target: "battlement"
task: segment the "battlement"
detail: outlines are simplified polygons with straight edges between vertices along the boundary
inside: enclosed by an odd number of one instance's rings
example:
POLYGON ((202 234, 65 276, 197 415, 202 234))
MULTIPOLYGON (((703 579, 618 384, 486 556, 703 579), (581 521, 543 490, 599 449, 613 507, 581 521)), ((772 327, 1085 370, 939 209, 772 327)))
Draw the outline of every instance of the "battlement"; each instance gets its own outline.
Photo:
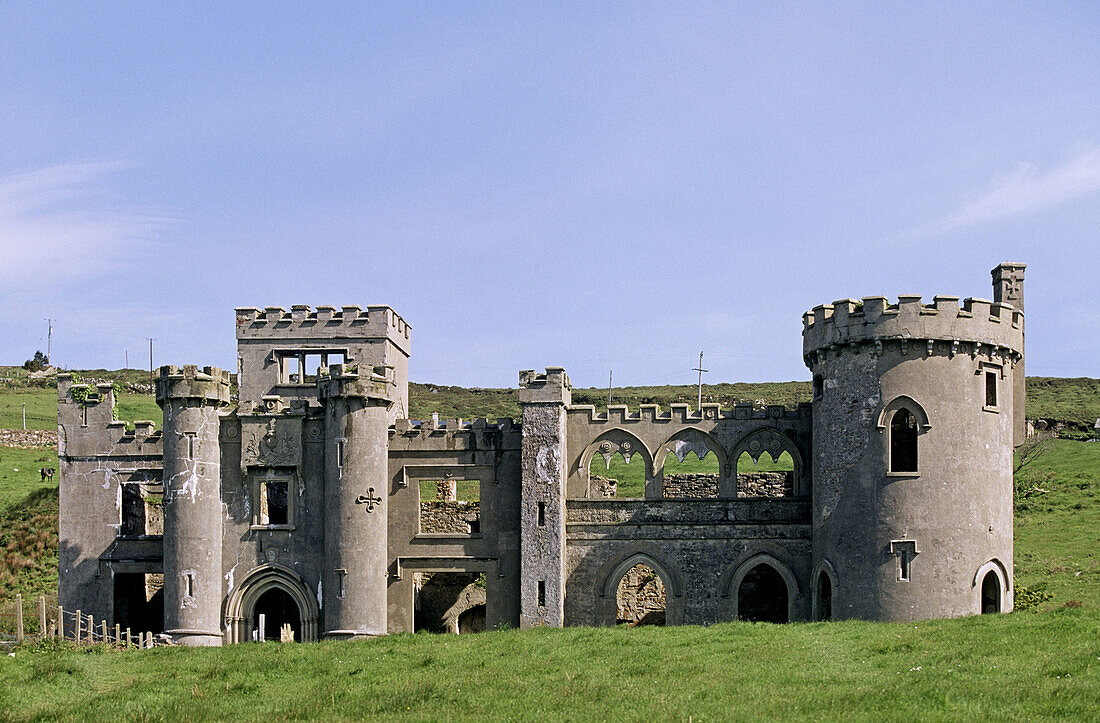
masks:
POLYGON ((562 367, 547 367, 544 373, 528 370, 521 371, 519 375, 519 392, 520 404, 552 402, 571 404, 571 382, 562 367))
POLYGON ((322 305, 312 309, 307 305, 294 305, 289 312, 281 307, 240 307, 236 311, 237 340, 324 339, 387 339, 409 354, 411 327, 390 307, 385 305, 369 306, 364 310, 358 305, 338 307, 322 305))
POLYGON ((780 405, 769 405, 763 408, 756 408, 750 403, 738 403, 724 411, 719 403, 704 403, 701 409, 693 411, 687 403, 674 403, 663 413, 657 404, 640 405, 638 411, 631 412, 627 405, 611 405, 607 412, 599 413, 594 405, 569 405, 567 411, 570 415, 587 416, 588 423, 618 423, 647 421, 652 422, 672 422, 684 424, 722 420, 789 420, 810 419, 812 412, 812 403, 804 402, 793 408, 780 405))
POLYGON ((958 296, 934 296, 932 304, 922 304, 920 295, 899 295, 897 303, 891 304, 882 296, 865 297, 861 300, 844 299, 816 307, 803 315, 803 347, 805 355, 834 346, 895 339, 958 342, 982 344, 1020 354, 1023 350, 1023 313, 1010 304, 975 298, 965 298, 960 306, 958 296))
POLYGON ((340 396, 363 397, 377 398, 392 401, 394 396, 393 389, 396 385, 393 367, 388 365, 333 364, 329 367, 323 367, 318 370, 317 386, 319 397, 323 399, 340 396))
POLYGON ((195 365, 186 365, 181 368, 171 365, 161 366, 156 382, 156 399, 159 405, 169 399, 191 399, 219 403, 226 406, 229 402, 230 373, 217 367, 204 367, 200 372, 195 365))

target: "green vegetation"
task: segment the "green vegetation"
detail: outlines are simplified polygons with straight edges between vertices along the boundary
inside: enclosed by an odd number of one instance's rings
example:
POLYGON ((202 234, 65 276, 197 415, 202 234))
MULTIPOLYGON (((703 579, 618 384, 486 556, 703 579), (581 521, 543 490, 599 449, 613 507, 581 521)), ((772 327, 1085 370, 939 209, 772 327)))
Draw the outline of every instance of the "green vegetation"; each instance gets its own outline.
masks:
POLYGON ((816 719, 1094 719, 1100 715, 1100 647, 1095 613, 1071 608, 1043 615, 988 616, 913 624, 825 623, 781 626, 741 623, 705 627, 506 630, 466 636, 402 634, 365 642, 301 645, 253 644, 214 649, 181 648, 118 652, 96 649, 80 651, 57 645, 18 648, 14 657, 0 656, 0 714, 12 718, 288 719, 358 719, 370 717, 429 719, 816 719))
MULTIPOLYGON (((475 502, 480 501, 480 484, 478 480, 456 480, 456 501, 464 501, 475 502)), ((438 491, 438 480, 421 480, 419 484, 420 501, 425 501, 436 500, 438 491)))
POLYGON ((1077 378, 1027 377, 1027 418, 1053 420, 1075 425, 1080 428, 1091 429, 1100 415, 1100 379, 1077 378))
MULTIPOLYGON (((618 480, 616 494, 617 498, 631 498, 644 497, 645 465, 640 455, 632 455, 629 464, 620 453, 610 459, 610 467, 602 456, 595 454, 589 466, 590 474, 618 480)), ((681 463, 671 454, 666 457, 664 469, 665 474, 718 474, 717 456, 713 452, 708 454, 701 460, 693 453, 688 454, 681 463)), ((783 452, 777 461, 772 459, 769 453, 764 453, 755 466, 748 454, 742 454, 737 466, 737 473, 793 471, 793 461, 789 453, 783 452)))
MULTIPOLYGON (((16 648, 14 657, 0 656, 0 718, 326 718, 674 718, 1031 719, 1100 719, 1100 565, 1095 535, 1100 526, 1100 443, 1056 439, 1016 476, 1015 569, 1018 613, 906 624, 847 622, 784 625, 737 623, 710 627, 507 630, 468 636, 398 635, 363 643, 261 644, 202 650, 179 648, 129 652, 51 644, 16 648)), ((28 599, 45 593, 53 603, 57 576, 57 484, 41 483, 38 467, 58 465, 52 449, 0 449, 0 601, 19 591, 28 599)), ((620 497, 634 484, 640 496, 641 459, 615 457, 609 472, 598 455, 592 471, 621 479, 620 497)), ((44 393, 52 405, 53 389, 0 389, 0 414, 8 414, 12 395, 44 393)), ((715 471, 715 461, 689 455, 676 471, 715 471)), ((791 467, 764 456, 757 470, 791 467)), ((1061 411, 1073 406, 1039 396, 1039 402, 1061 411)), ((1062 380, 1091 403, 1080 380, 1062 380)))

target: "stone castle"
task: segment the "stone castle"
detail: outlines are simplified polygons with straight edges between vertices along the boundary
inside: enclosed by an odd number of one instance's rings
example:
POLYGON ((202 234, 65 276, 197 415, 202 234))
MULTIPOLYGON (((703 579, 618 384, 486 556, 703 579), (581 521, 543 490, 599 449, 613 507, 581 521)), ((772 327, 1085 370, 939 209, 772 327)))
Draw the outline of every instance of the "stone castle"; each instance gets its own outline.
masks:
POLYGON ((217 645, 259 639, 358 638, 419 629, 468 631, 505 626, 607 625, 626 620, 698 625, 738 619, 775 621, 835 619, 912 620, 1011 610, 1013 595, 1012 452, 1024 435, 1023 264, 1002 264, 993 270, 993 300, 954 297, 841 300, 804 314, 802 354, 813 378, 813 400, 796 408, 673 404, 671 410, 573 405, 569 379, 560 367, 519 373, 520 420, 410 420, 407 415, 410 326, 388 306, 237 308, 238 394, 232 401, 229 373, 216 368, 162 366, 155 386, 164 424, 115 422, 113 386, 79 384, 62 374, 58 382, 60 481, 60 604, 136 630, 154 630, 186 645, 217 645), (618 456, 644 470, 644 496, 617 496, 614 483, 589 471, 618 456), (665 461, 689 454, 718 460, 718 474, 665 478, 665 461), (792 470, 761 476, 738 474, 737 460, 790 458, 792 470))

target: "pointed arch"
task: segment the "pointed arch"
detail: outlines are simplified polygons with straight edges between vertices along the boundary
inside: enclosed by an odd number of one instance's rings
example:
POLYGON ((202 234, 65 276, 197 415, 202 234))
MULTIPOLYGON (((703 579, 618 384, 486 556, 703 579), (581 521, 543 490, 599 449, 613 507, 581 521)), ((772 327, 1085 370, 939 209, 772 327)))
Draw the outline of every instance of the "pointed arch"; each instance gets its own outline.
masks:
POLYGON ((657 448, 653 461, 654 477, 660 492, 660 496, 664 497, 664 465, 668 454, 674 454, 681 462, 687 454, 694 453, 701 460, 711 452, 715 453, 719 468, 718 494, 720 498, 734 497, 734 486, 730 478, 730 470, 725 450, 707 433, 701 430, 689 427, 678 431, 657 448))
POLYGON ((613 556, 602 565, 596 579, 594 608, 598 625, 614 626, 616 622, 616 599, 619 582, 626 573, 637 564, 644 564, 650 567, 660 576, 666 591, 666 625, 680 625, 683 620, 683 595, 684 585, 677 569, 665 561, 663 555, 656 546, 646 543, 632 546, 613 556))
MULTIPOLYGON (((736 465, 742 454, 748 454, 755 464, 766 451, 776 461, 783 452, 790 454, 794 467, 793 479, 794 485, 794 496, 807 496, 810 492, 806 479, 806 470, 802 455, 797 444, 789 437, 775 428, 763 428, 751 432, 738 441, 728 459, 732 468, 731 479, 736 481, 736 465)), ((732 496, 736 496, 735 488, 732 496)))
POLYGON ((319 613, 317 602, 302 577, 287 567, 273 563, 267 563, 250 570, 240 584, 232 590, 226 600, 225 621, 230 643, 251 641, 253 612, 257 602, 264 593, 277 588, 288 594, 297 606, 301 621, 302 641, 316 641, 319 613))
POLYGON ((884 446, 885 468, 887 475, 910 476, 919 475, 920 464, 919 437, 931 428, 928 416, 922 405, 914 399, 906 395, 899 395, 883 406, 876 425, 880 433, 887 434, 884 446))
POLYGON ((768 552, 757 552, 730 568, 721 578, 719 584, 719 593, 721 597, 720 612, 722 619, 731 621, 739 619, 739 593, 741 585, 747 575, 760 565, 769 566, 781 577, 786 586, 787 598, 787 621, 799 620, 803 595, 796 576, 788 564, 768 552))
POLYGON ((829 560, 823 559, 817 563, 811 574, 812 620, 818 621, 835 619, 836 599, 838 584, 838 578, 835 568, 829 560), (824 598, 823 591, 824 584, 828 584, 829 598, 827 602, 824 598))
POLYGON ((993 573, 998 580, 999 604, 999 612, 1011 612, 1013 608, 1012 582, 1005 565, 998 558, 992 558, 978 568, 972 580, 972 588, 974 592, 974 604, 976 612, 980 614, 983 610, 982 600, 983 596, 983 584, 988 574, 993 573))
POLYGON ((902 408, 906 409, 915 416, 921 433, 928 431, 931 427, 929 418, 923 406, 909 395, 899 395, 883 406, 877 421, 877 428, 881 431, 886 430, 889 422, 895 412, 902 408))
POLYGON ((585 497, 590 496, 590 465, 597 453, 609 459, 617 454, 622 454, 625 458, 637 455, 641 457, 644 466, 645 486, 645 498, 660 497, 660 490, 655 488, 653 454, 640 438, 624 429, 617 427, 599 434, 585 449, 578 460, 578 471, 584 484, 585 497))

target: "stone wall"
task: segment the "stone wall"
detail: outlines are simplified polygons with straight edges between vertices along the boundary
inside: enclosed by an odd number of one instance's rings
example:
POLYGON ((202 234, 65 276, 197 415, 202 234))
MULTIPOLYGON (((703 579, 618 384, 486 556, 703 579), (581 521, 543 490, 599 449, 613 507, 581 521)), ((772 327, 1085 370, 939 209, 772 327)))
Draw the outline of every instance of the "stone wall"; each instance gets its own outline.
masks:
POLYGON ((718 498, 719 494, 718 474, 693 473, 667 474, 664 479, 664 498, 718 498))
POLYGON ((614 498, 617 494, 617 488, 618 480, 594 474, 590 476, 590 482, 592 490, 591 497, 614 498))
POLYGON ((439 500, 420 501, 420 532, 427 534, 459 534, 463 535, 480 532, 480 502, 439 500))
POLYGON ((761 472, 738 474, 737 479, 737 485, 738 497, 780 497, 793 496, 794 492, 793 472, 761 472))
POLYGON ((661 625, 665 624, 666 598, 666 589, 659 575, 648 565, 638 564, 628 570, 618 584, 616 598, 617 622, 633 626, 644 625, 661 625))

